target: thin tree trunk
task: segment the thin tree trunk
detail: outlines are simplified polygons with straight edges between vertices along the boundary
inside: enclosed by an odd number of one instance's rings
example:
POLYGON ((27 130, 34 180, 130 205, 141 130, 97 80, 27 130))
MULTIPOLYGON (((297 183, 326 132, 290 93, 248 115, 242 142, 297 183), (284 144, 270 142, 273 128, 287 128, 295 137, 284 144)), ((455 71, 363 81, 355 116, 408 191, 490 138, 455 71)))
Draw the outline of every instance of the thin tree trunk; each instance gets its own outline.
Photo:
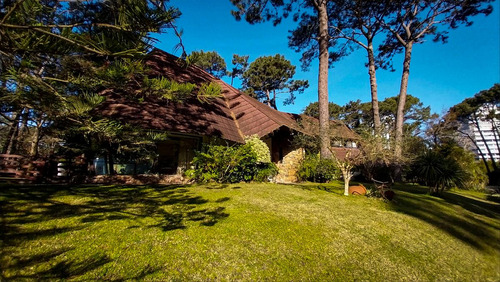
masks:
POLYGON ((498 168, 495 161, 493 157, 493 155, 487 143, 483 133, 480 127, 479 126, 479 121, 477 116, 476 113, 473 113, 473 119, 474 124, 478 130, 479 133, 483 142, 490 157, 494 172, 498 170, 498 168))
POLYGON ((2 154, 7 154, 8 148, 9 148, 13 137, 18 126, 19 120, 19 115, 16 111, 16 113, 14 113, 12 119, 12 123, 9 128, 9 131, 5 139, 5 141, 2 150, 2 154))
POLYGON ((270 92, 269 90, 266 90, 266 94, 267 100, 266 102, 269 107, 272 107, 271 103, 270 92))
POLYGON ((22 114, 20 118, 20 125, 19 132, 17 136, 16 145, 16 151, 19 151, 20 144, 22 144, 26 137, 25 135, 26 131, 29 131, 27 123, 28 123, 29 109, 25 108, 22 110, 22 114))
POLYGON ((350 171, 348 170, 342 172, 344 180, 344 195, 347 196, 349 195, 349 188, 350 180, 352 176, 350 171))
POLYGON ((330 131, 329 127, 330 119, 329 115, 328 90, 328 80, 329 58, 328 48, 329 48, 328 18, 327 9, 327 1, 321 1, 318 4, 317 9, 319 21, 319 63, 318 86, 319 121, 320 156, 321 159, 330 159, 332 156, 330 150, 330 131))
POLYGON ((373 118, 375 135, 381 134, 381 124, 379 108, 378 95, 377 83, 376 76, 376 70, 374 53, 373 48, 373 44, 370 39, 368 42, 368 50, 367 48, 368 56, 368 64, 369 72, 372 103, 373 118))
POLYGON ((476 147, 479 152, 480 155, 486 168, 488 174, 490 174, 491 171, 488 164, 486 159, 482 151, 478 145, 474 138, 473 138, 468 134, 462 131, 458 130, 458 132, 466 136, 476 147))
POLYGON ((19 131, 19 121, 21 114, 21 112, 16 112, 13 117, 13 120, 4 144, 3 152, 1 153, 8 154, 13 154, 16 147, 16 142, 19 131))
POLYGON ((273 97, 271 101, 271 107, 275 109, 276 110, 277 110, 276 99, 276 93, 274 89, 273 91, 273 97))
POLYGON ((111 153, 111 152, 108 151, 108 171, 109 175, 113 175, 115 174, 114 167, 114 159, 111 153))
POLYGON ((395 136, 395 150, 394 154, 396 159, 400 159, 402 155, 403 130, 404 116, 404 110, 406 101, 408 84, 409 76, 410 72, 410 68, 412 49, 413 43, 409 42, 405 47, 405 52, 403 65, 403 69, 401 81, 400 90, 396 115, 395 136))
POLYGON ((500 153, 500 144, 498 130, 495 124, 494 120, 491 120, 493 136, 494 136, 495 144, 496 142, 498 152, 500 153))
POLYGON ((346 179, 344 179, 344 195, 347 196, 349 195, 349 181, 346 179))
POLYGON ((36 122, 36 127, 35 125, 33 136, 33 140, 31 144, 30 153, 31 158, 35 159, 38 155, 39 151, 38 152, 39 143, 41 136, 41 131, 43 123, 42 117, 39 117, 36 122))

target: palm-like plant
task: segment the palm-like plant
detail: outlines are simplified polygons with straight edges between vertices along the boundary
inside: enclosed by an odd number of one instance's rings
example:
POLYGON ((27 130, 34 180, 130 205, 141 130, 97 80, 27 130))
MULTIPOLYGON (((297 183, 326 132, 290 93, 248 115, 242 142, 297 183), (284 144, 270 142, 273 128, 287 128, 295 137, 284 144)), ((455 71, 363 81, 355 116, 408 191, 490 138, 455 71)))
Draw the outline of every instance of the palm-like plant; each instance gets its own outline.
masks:
POLYGON ((412 172, 414 176, 419 182, 423 183, 430 188, 430 193, 440 193, 446 188, 460 185, 463 180, 464 173, 458 163, 453 159, 445 156, 436 150, 429 150, 416 159, 412 166, 412 172))

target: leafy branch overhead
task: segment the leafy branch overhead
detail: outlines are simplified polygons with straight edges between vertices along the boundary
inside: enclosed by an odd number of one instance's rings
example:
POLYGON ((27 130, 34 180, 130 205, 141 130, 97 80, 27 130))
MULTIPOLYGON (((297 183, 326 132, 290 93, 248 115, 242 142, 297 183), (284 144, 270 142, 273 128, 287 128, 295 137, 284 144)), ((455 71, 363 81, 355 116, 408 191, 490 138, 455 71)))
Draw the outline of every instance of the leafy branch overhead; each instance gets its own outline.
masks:
MULTIPOLYGON (((117 150, 116 138, 109 138, 113 128, 128 127, 116 121, 104 119, 92 109, 104 99, 97 94, 108 88, 124 90, 124 92, 141 84, 147 71, 141 60, 151 49, 155 40, 152 34, 173 30, 175 34, 180 35, 174 22, 180 15, 179 10, 168 5, 168 1, 154 0, 75 1, 7 0, 0 2, 0 103, 8 132, 1 152, 25 154, 36 158, 38 154, 39 142, 50 135, 65 139, 67 147, 74 145, 80 149, 86 147, 90 158, 94 149, 104 150, 109 153, 117 150), (31 149, 25 149, 28 142, 32 143, 31 149), (35 127, 25 125, 37 124, 35 127)), ((169 95, 173 95, 180 90, 173 89, 169 95)))

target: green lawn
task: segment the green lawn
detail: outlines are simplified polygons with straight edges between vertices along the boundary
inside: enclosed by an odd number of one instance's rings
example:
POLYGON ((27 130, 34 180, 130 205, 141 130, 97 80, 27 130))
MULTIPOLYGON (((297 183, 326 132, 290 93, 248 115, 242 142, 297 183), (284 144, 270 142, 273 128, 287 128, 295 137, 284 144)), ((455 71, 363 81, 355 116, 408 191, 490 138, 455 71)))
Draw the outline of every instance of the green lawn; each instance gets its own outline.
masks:
POLYGON ((500 281, 500 205, 477 193, 449 192, 441 198, 426 195, 426 189, 416 186, 398 186, 394 202, 387 203, 375 198, 342 195, 342 183, 324 185, 312 184, 294 185, 255 184, 135 187, 113 186, 74 187, 54 186, 0 186, 1 230, 0 280, 38 279, 113 280, 135 279, 158 280, 337 280, 410 281, 446 280, 457 281, 500 281))

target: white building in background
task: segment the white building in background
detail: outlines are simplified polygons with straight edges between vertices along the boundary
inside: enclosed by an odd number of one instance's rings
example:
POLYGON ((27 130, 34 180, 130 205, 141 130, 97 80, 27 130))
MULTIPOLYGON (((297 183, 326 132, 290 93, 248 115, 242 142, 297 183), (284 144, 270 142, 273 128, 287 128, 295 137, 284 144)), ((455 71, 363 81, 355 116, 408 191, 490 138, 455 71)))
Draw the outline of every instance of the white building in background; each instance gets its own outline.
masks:
POLYGON ((486 105, 479 109, 477 113, 478 119, 477 118, 478 126, 473 121, 469 121, 469 124, 465 125, 465 129, 475 141, 478 147, 472 146, 472 150, 475 154, 477 159, 482 159, 481 154, 483 154, 485 159, 491 159, 490 152, 496 162, 500 160, 500 150, 499 152, 500 138, 499 134, 500 126, 500 119, 488 120, 486 120, 482 117, 487 115, 492 110, 494 110, 496 114, 500 114, 500 108, 495 105, 486 105))

